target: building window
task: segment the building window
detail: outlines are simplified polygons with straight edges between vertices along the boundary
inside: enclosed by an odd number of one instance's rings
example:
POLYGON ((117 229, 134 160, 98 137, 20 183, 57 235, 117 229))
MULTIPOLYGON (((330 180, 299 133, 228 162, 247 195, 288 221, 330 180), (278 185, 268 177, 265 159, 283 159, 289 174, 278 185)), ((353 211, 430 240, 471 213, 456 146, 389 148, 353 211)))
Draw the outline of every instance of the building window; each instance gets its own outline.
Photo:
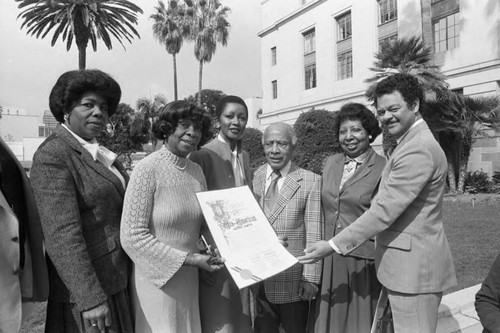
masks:
POLYGON ((387 45, 397 40, 398 36, 397 33, 392 35, 379 39, 379 51, 383 50, 387 45))
POLYGON ((272 97, 273 99, 277 99, 278 95, 278 92, 277 81, 275 80, 271 82, 272 84, 272 97))
POLYGON ((313 29, 308 31, 303 34, 304 42, 304 66, 305 90, 317 87, 316 86, 316 62, 315 57, 316 53, 315 46, 315 30, 313 29))
POLYGON ((434 43, 435 53, 443 52, 454 48, 459 47, 460 27, 459 16, 459 12, 450 15, 442 18, 438 20, 433 23, 434 43))
POLYGON ((274 66, 277 64, 276 51, 276 47, 272 47, 271 50, 271 65, 274 66))
POLYGON ((379 19, 379 23, 382 24, 397 19, 397 1, 395 0, 380 0, 379 3, 379 12, 380 14, 379 19))
POLYGON ((352 34, 351 21, 351 14, 349 11, 348 13, 337 18, 338 32, 338 41, 341 41, 350 38, 352 34))
POLYGON ((352 52, 353 51, 349 51, 338 54, 338 80, 342 80, 344 79, 351 78, 353 75, 352 53, 352 52))

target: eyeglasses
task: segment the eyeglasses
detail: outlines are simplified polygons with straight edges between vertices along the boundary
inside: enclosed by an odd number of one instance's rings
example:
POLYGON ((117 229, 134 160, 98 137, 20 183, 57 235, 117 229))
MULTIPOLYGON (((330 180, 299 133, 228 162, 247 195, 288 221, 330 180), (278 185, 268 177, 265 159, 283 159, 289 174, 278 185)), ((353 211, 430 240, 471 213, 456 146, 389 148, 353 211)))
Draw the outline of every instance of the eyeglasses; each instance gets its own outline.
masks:
POLYGON ((268 141, 264 142, 264 147, 268 149, 274 148, 273 147, 275 143, 280 149, 287 149, 289 146, 289 142, 285 141, 281 141, 275 140, 277 141, 268 141))

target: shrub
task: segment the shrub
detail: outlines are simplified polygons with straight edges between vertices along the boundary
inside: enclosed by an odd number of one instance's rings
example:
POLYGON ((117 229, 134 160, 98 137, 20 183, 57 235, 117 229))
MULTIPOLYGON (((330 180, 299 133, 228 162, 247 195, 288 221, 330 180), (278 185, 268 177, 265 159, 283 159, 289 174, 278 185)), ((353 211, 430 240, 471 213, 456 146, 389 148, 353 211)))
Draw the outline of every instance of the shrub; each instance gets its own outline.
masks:
POLYGON ((321 175, 323 168, 325 159, 330 155, 337 152, 342 152, 337 139, 334 134, 335 113, 327 110, 316 110, 314 108, 301 114, 297 119, 294 125, 298 140, 297 146, 295 150, 293 160, 298 166, 321 175))
POLYGON ((493 192, 494 186, 493 182, 490 179, 489 175, 485 172, 481 170, 477 170, 473 172, 468 172, 465 181, 465 188, 467 192, 472 194, 479 193, 489 193, 493 192))
POLYGON ((262 144, 262 137, 263 133, 258 129, 252 128, 247 127, 244 133, 242 140, 242 148, 249 153, 250 165, 252 172, 263 164, 265 163, 265 159, 264 152, 262 144))

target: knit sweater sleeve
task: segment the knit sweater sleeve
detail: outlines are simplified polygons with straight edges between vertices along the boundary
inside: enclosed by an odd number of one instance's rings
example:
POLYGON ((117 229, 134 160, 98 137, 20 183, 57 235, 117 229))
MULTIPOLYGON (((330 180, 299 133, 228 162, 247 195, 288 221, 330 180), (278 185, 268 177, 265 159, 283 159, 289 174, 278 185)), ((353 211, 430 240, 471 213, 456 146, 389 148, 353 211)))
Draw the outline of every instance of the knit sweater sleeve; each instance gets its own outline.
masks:
POLYGON ((174 248, 156 238, 151 232, 149 225, 154 204, 154 198, 157 182, 157 178, 155 164, 155 158, 145 159, 134 168, 125 196, 121 225, 121 241, 123 247, 135 264, 138 269, 158 287, 164 286, 182 266, 186 258, 188 253, 174 248))

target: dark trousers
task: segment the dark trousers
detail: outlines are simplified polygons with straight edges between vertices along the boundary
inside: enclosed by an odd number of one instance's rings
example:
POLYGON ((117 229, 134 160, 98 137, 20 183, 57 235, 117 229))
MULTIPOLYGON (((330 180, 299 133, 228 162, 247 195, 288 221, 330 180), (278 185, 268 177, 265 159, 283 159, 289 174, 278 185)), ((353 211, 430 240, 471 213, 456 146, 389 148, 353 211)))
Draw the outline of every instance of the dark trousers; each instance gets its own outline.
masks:
POLYGON ((255 299, 256 315, 254 323, 254 333, 278 333, 282 332, 289 333, 305 333, 307 325, 309 306, 309 302, 305 301, 291 302, 293 303, 277 304, 271 303, 266 297, 263 284, 261 285, 255 299))

